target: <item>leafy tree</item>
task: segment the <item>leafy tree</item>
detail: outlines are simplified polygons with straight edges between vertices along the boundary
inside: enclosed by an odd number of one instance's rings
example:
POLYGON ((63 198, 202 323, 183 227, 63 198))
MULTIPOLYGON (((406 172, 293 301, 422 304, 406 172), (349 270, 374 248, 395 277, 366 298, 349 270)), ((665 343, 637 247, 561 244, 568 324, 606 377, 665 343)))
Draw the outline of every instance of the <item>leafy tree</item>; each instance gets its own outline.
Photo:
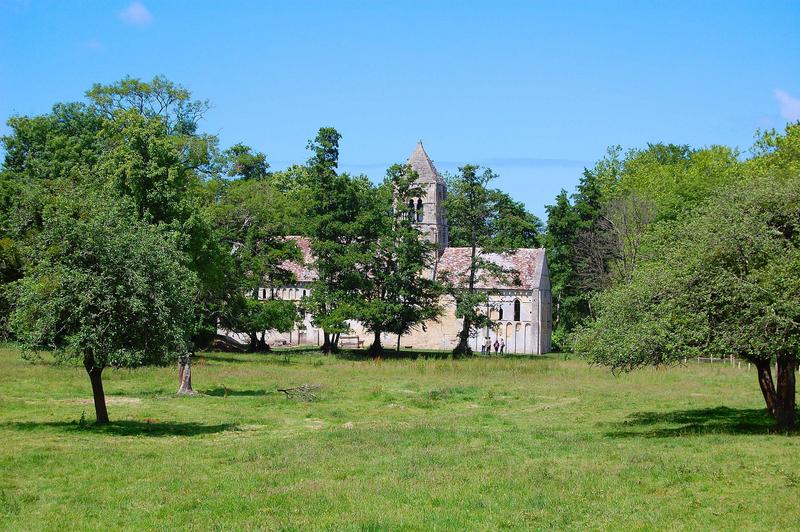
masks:
POLYGON ((273 172, 268 178, 271 184, 287 198, 286 206, 289 223, 288 228, 289 234, 301 236, 311 236, 314 225, 313 215, 314 197, 315 193, 311 184, 309 167, 305 165, 292 165, 284 170, 273 172))
POLYGON ((418 176, 410 166, 394 165, 387 170, 386 178, 377 195, 381 210, 375 221, 381 226, 367 265, 367 281, 362 292, 363 300, 358 306, 357 317, 367 330, 373 332, 374 338, 370 351, 374 357, 382 355, 381 332, 396 333, 399 351, 400 336, 408 333, 411 329, 439 316, 442 310, 439 301, 440 292, 438 284, 423 272, 431 267, 436 251, 436 245, 423 238, 413 220, 408 206, 410 199, 421 197, 421 189, 414 184, 418 176))
POLYGON ((271 299, 267 301, 259 301, 259 290, 264 286, 277 286, 293 282, 293 274, 283 266, 288 261, 302 259, 294 241, 286 238, 287 212, 285 208, 285 197, 273 188, 268 181, 261 179, 240 179, 229 184, 222 193, 219 200, 211 209, 218 236, 227 248, 232 259, 231 268, 226 277, 228 281, 228 305, 221 317, 223 325, 234 331, 247 333, 250 337, 252 350, 266 349, 265 330, 290 330, 298 319, 297 310, 292 302, 271 299))
POLYGON ((685 145, 660 144, 647 144, 646 149, 623 152, 619 146, 610 147, 604 158, 585 170, 575 193, 570 198, 565 192, 558 196, 555 204, 548 207, 548 234, 546 238, 554 302, 554 345, 565 349, 567 336, 580 322, 593 314, 592 295, 630 278, 643 251, 642 246, 649 240, 645 237, 657 224, 685 216, 720 188, 736 181, 740 165, 737 152, 728 148, 716 146, 694 150, 685 145))
POLYGON ((337 173, 340 134, 334 128, 321 128, 314 140, 309 142, 308 148, 313 152, 308 162, 309 204, 311 245, 315 258, 315 268, 319 277, 311 284, 311 292, 305 303, 306 307, 312 314, 314 324, 323 329, 323 353, 338 349, 339 335, 350 330, 347 321, 355 318, 360 300, 360 295, 368 284, 365 266, 370 259, 371 244, 375 242, 379 229, 376 219, 376 204, 374 187, 367 178, 362 176, 355 177, 337 173))
POLYGON ((512 199, 508 194, 497 189, 492 189, 489 194, 493 215, 490 220, 492 239, 495 245, 509 249, 542 247, 542 235, 544 227, 540 219, 526 209, 523 204, 512 199))
MULTIPOLYGON (((486 229, 492 240, 497 245, 510 249, 515 248, 533 248, 542 246, 543 224, 536 216, 529 212, 521 202, 514 201, 508 194, 497 189, 488 189, 486 200, 488 204, 485 221, 486 229)), ((456 247, 468 247, 471 235, 471 228, 462 225, 463 217, 449 215, 448 221, 448 230, 450 245, 456 247)), ((464 202, 462 198, 456 197, 463 192, 457 188, 450 187, 448 194, 454 204, 464 202)))
POLYGON ((217 198, 209 198, 207 188, 214 185, 215 181, 208 182, 197 167, 213 165, 213 150, 186 152, 185 136, 170 133, 165 120, 160 116, 148 117, 139 113, 137 109, 116 110, 111 118, 104 123, 102 147, 96 166, 92 170, 94 187, 108 188, 121 197, 130 198, 143 221, 180 234, 175 244, 188 256, 189 267, 197 274, 200 281, 195 299, 195 306, 198 336, 194 340, 199 344, 216 333, 217 322, 223 311, 226 295, 231 290, 229 274, 230 250, 215 233, 205 205, 217 198))
MULTIPOLYGON (((190 92, 159 77, 150 84, 128 79, 109 86, 96 85, 88 94, 91 103, 56 104, 50 114, 34 117, 11 117, 11 134, 3 138, 7 155, 0 176, 0 238, 7 238, 9 253, 23 258, 28 255, 19 252, 41 229, 43 213, 52 199, 75 187, 112 192, 116 200, 130 198, 143 221, 158 226, 161 231, 181 234, 172 240, 189 258, 189 266, 199 277, 198 291, 193 298, 196 334, 193 343, 203 342, 216 332, 217 320, 224 305, 228 252, 216 238, 203 206, 216 198, 213 191, 219 179, 213 179, 219 167, 215 137, 197 133, 197 121, 208 107, 207 102, 192 102, 190 92)), ((20 260, 18 272, 8 279, 20 277, 24 264, 20 260)))
POLYGON ((800 176, 777 178, 773 174, 748 178, 746 188, 738 185, 725 187, 690 215, 661 228, 652 238, 653 250, 634 272, 630 282, 623 283, 597 296, 597 319, 578 330, 575 348, 594 362, 627 372, 640 366, 679 363, 686 358, 708 354, 719 357, 736 356, 752 362, 757 368, 758 381, 767 407, 781 429, 793 429, 796 423, 795 374, 800 346, 800 176), (777 366, 777 386, 771 374, 771 362, 777 366))
POLYGON ((259 152, 254 153, 250 147, 240 143, 238 143, 222 152, 228 163, 227 174, 230 177, 238 177, 242 179, 256 179, 266 177, 269 165, 264 154, 259 152))
POLYGON ((108 367, 131 367, 167 363, 186 351, 189 338, 193 332, 193 297, 196 291, 196 276, 187 268, 185 255, 178 252, 173 240, 177 236, 140 221, 129 201, 100 196, 87 189, 81 192, 81 197, 63 196, 54 199, 43 212, 42 229, 32 243, 24 277, 14 284, 15 308, 9 320, 24 347, 30 350, 52 349, 58 358, 81 361, 89 376, 93 391, 97 423, 108 423, 108 417, 102 383, 102 371, 108 367))
POLYGON ((147 118, 162 118, 170 134, 187 135, 195 135, 199 121, 211 107, 209 101, 192 100, 190 91, 162 76, 157 76, 148 82, 128 77, 109 85, 95 84, 86 94, 98 110, 110 120, 117 112, 131 110, 147 118))
POLYGON ((470 249, 470 262, 465 272, 441 272, 445 292, 455 301, 457 317, 462 319, 462 328, 459 334, 459 341, 453 352, 454 356, 470 356, 472 352, 468 342, 470 337, 475 335, 479 329, 495 325, 488 313, 482 310, 488 308, 489 291, 477 290, 476 286, 485 278, 492 277, 507 280, 514 273, 506 270, 485 258, 486 253, 507 251, 499 240, 492 224, 493 195, 486 185, 497 176, 488 167, 481 172, 479 167, 472 165, 466 165, 458 169, 460 173, 451 178, 449 184, 450 193, 445 203, 449 223, 453 223, 465 235, 467 245, 470 249))

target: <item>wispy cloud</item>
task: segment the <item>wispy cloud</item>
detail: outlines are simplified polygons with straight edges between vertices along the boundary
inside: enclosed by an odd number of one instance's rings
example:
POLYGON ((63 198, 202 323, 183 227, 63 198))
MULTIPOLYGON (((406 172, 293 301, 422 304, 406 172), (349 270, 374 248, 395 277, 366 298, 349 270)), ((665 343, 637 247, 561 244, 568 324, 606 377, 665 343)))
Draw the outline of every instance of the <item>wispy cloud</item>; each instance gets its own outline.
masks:
POLYGON ((774 95, 779 105, 779 112, 782 118, 791 121, 800 120, 800 99, 794 97, 785 91, 778 89, 774 90, 774 95))
POLYGON ((119 13, 119 16, 122 21, 128 24, 136 26, 144 26, 152 22, 153 17, 149 10, 140 2, 136 0, 129 5, 119 13))
POLYGON ((99 52, 104 50, 105 48, 103 44, 103 43, 96 39, 91 39, 85 43, 86 48, 93 51, 97 51, 99 52))

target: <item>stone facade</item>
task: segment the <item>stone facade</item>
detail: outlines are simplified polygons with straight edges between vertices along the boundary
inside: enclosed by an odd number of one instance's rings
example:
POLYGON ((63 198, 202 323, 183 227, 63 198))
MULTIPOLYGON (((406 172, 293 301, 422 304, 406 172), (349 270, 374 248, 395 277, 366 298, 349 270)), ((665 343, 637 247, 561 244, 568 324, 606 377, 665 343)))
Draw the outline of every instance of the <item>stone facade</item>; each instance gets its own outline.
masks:
MULTIPOLYGON (((503 339, 507 353, 542 354, 550 351, 552 332, 550 278, 544 249, 518 249, 506 254, 484 254, 485 258, 514 273, 501 280, 488 275, 479 276, 478 289, 490 291, 488 312, 498 323, 494 329, 481 331, 471 342, 472 348, 479 353, 487 338, 492 345, 496 340, 503 339)), ((447 192, 446 186, 420 142, 408 160, 418 175, 418 183, 425 192, 424 197, 414 199, 415 217, 423 235, 438 246, 434 269, 425 275, 461 277, 470 264, 470 248, 449 247, 447 222, 443 207, 447 192)), ((457 343, 462 321, 455 317, 455 304, 450 298, 441 300, 446 312, 436 321, 427 323, 401 338, 400 347, 437 350, 452 350, 457 343)), ((292 263, 284 265, 293 272, 297 280, 294 285, 277 288, 261 288, 258 296, 265 299, 269 297, 295 301, 299 304, 310 291, 310 284, 316 279, 316 273, 310 266, 314 260, 308 239, 301 237, 293 237, 304 255, 304 264, 292 263)), ((305 316, 303 324, 292 332, 267 335, 272 344, 321 345, 323 334, 311 322, 311 316, 305 316)), ((341 344, 345 347, 367 346, 374 337, 357 322, 350 322, 352 332, 341 337, 341 344)), ((396 345, 396 335, 384 334, 381 341, 387 348, 396 345)))

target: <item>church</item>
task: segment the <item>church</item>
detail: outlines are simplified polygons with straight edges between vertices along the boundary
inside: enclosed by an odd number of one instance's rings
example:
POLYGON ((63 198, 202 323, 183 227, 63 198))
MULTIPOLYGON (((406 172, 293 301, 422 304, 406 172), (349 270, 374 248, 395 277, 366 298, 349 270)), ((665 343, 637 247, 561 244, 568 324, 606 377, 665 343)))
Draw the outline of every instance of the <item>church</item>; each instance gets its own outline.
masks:
MULTIPOLYGON (((550 352, 552 327, 550 278, 544 249, 516 249, 504 254, 483 254, 484 258, 514 273, 512 279, 502 280, 484 275, 476 288, 490 292, 488 313, 497 323, 496 327, 480 331, 470 342, 472 349, 479 353, 487 340, 492 344, 501 339, 505 342, 505 353, 542 354, 550 352)), ((448 226, 443 204, 447 196, 447 186, 420 142, 407 161, 418 175, 417 183, 424 194, 414 202, 415 220, 423 236, 438 246, 432 270, 425 273, 434 277, 450 274, 457 278, 469 269, 471 250, 467 247, 449 247, 448 226)), ((451 351, 457 344, 462 321, 455 316, 455 303, 447 297, 443 302, 444 312, 438 319, 417 328, 400 339, 401 348, 451 351)), ((272 297, 299 302, 310 292, 310 283, 316 279, 310 242, 306 237, 292 237, 304 255, 303 263, 290 262, 283 265, 295 275, 296 283, 290 286, 265 288, 259 290, 259 298, 272 297)), ((270 345, 321 345, 323 332, 312 324, 311 316, 306 315, 296 329, 287 333, 267 334, 270 345)), ((340 337, 341 347, 363 347, 371 342, 373 335, 365 330, 359 322, 350 322, 351 332, 340 337)), ((396 345, 397 336, 386 333, 381 339, 384 346, 396 345)))

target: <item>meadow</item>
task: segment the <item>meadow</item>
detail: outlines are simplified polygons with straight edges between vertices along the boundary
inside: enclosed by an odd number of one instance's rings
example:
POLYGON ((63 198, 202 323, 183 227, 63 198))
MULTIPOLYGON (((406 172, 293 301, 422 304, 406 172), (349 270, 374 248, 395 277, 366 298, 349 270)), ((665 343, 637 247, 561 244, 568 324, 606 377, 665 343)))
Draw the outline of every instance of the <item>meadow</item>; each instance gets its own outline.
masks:
POLYGON ((193 369, 195 397, 176 397, 177 373, 175 367, 106 371, 104 375, 111 425, 95 428, 89 383, 83 368, 22 360, 14 346, 0 351, 0 528, 9 530, 72 529, 334 529, 338 530, 549 529, 792 529, 800 520, 800 438, 771 433, 753 371, 722 364, 696 364, 613 376, 608 370, 563 357, 446 359, 431 357, 373 360, 352 352, 334 356, 297 352, 256 355, 201 353, 193 369), (290 399, 276 389, 308 383, 321 385, 315 401, 290 399))

